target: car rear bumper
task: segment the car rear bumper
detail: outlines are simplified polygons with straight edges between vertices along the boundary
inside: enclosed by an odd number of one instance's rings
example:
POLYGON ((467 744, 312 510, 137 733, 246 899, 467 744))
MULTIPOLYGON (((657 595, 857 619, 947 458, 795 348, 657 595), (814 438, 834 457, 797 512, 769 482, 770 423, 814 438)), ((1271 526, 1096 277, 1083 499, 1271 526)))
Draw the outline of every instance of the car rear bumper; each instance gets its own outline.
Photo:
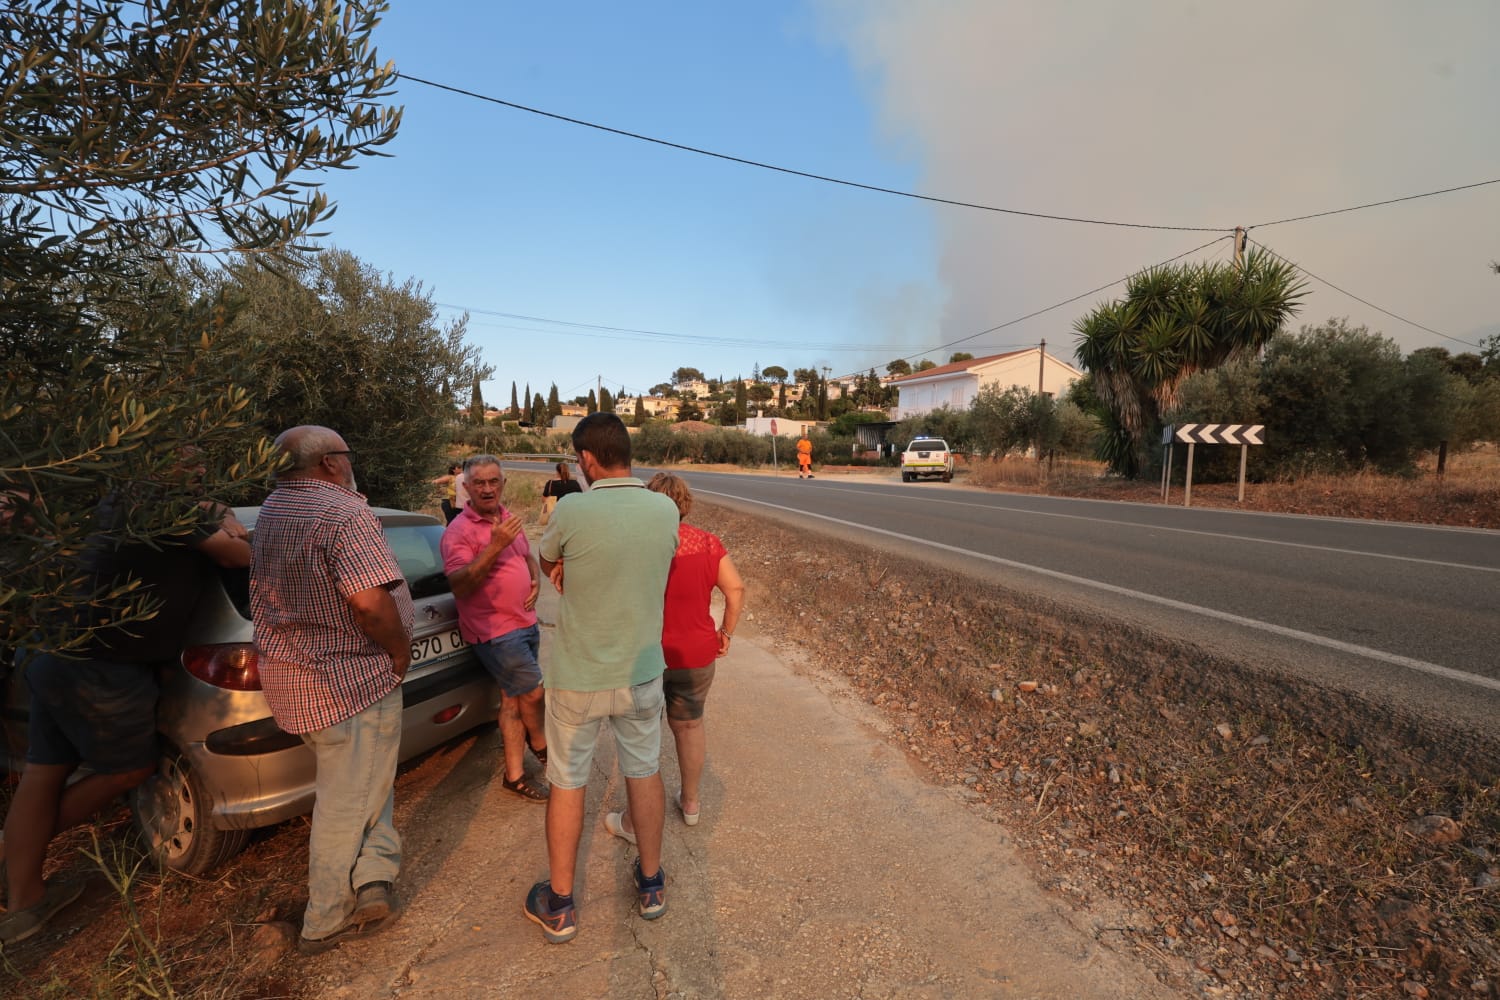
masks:
MULTIPOLYGON (((209 811, 210 821, 217 829, 246 829, 270 825, 305 814, 313 808, 316 770, 314 755, 298 736, 286 734, 269 717, 215 730, 202 739, 179 748, 216 797, 209 811)), ((409 681, 403 686, 403 728, 400 758, 403 762, 496 717, 499 705, 499 688, 472 656, 464 656, 458 663, 409 681)))

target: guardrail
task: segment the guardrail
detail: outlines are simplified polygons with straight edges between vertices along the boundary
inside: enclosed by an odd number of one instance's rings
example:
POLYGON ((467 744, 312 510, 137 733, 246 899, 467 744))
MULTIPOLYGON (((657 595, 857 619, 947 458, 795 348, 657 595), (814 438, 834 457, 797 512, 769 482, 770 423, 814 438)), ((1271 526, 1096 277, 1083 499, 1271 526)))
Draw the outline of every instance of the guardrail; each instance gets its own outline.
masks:
POLYGON ((526 453, 501 453, 499 456, 502 461, 546 461, 554 464, 560 461, 566 461, 570 463, 576 463, 576 456, 564 453, 548 454, 526 453))

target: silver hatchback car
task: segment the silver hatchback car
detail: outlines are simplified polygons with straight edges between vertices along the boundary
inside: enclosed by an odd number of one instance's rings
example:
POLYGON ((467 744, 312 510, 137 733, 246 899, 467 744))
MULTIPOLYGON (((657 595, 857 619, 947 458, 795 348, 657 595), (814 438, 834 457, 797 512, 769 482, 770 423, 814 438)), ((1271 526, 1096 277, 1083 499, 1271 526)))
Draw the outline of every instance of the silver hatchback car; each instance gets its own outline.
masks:
MULTIPOLYGON (((183 639, 180 661, 161 672, 158 721, 163 753, 158 773, 131 794, 131 806, 138 824, 167 867, 194 874, 209 873, 242 850, 252 830, 308 813, 313 806, 315 761, 299 737, 284 733, 275 723, 260 688, 248 598, 248 571, 220 569, 216 585, 201 597, 183 639)), ((403 683, 403 729, 400 758, 403 762, 477 726, 495 721, 500 690, 460 636, 456 612, 439 551, 444 524, 430 515, 374 507, 416 604, 411 667, 403 683)), ((12 680, 8 723, 24 717, 24 687, 12 680)), ((7 725, 13 759, 25 746, 18 726, 7 725)), ((259 507, 245 507, 234 512, 253 531, 259 507)))

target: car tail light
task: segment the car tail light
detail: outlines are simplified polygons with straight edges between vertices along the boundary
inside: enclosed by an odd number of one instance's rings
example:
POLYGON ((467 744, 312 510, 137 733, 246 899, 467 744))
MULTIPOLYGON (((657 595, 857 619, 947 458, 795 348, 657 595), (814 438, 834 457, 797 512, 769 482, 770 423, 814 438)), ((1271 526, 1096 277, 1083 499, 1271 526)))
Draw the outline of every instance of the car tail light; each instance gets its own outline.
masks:
POLYGON ((432 718, 433 723, 440 725, 450 722, 463 712, 463 705, 453 705, 435 714, 432 718))
POLYGON ((228 643, 188 647, 182 655, 183 665, 191 675, 207 683, 227 690, 244 691, 261 691, 257 656, 251 643, 228 643))

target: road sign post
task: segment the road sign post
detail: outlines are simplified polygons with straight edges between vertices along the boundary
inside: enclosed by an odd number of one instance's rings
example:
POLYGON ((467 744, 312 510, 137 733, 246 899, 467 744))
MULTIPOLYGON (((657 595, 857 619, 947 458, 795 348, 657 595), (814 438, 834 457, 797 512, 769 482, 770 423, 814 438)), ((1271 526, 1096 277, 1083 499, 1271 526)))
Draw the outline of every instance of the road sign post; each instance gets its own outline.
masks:
POLYGON ((1228 424, 1184 424, 1176 427, 1173 438, 1188 444, 1184 507, 1190 506, 1195 444, 1238 444, 1241 449, 1238 502, 1243 503, 1247 463, 1248 445, 1263 445, 1264 425, 1228 424))

